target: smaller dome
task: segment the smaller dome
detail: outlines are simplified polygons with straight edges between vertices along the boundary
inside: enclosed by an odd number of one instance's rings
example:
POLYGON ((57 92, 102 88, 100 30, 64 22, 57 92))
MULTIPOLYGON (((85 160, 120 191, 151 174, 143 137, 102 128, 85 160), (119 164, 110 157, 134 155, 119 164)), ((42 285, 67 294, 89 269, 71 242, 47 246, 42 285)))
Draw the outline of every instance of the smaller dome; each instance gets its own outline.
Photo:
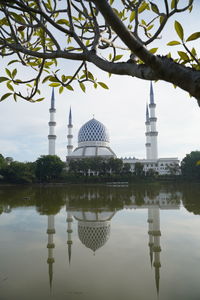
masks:
POLYGON ((90 141, 95 142, 109 142, 109 135, 106 127, 100 122, 93 118, 84 124, 80 129, 78 135, 78 143, 90 141))

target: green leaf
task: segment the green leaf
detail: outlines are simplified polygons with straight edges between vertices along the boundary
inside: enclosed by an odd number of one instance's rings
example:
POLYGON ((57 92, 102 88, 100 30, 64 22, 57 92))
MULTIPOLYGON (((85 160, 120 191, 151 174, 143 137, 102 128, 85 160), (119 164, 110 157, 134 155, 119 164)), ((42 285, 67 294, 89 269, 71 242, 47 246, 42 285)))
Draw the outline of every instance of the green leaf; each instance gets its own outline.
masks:
POLYGON ((157 14, 159 14, 159 10, 157 6, 157 5, 152 2, 150 2, 151 6, 151 10, 157 14))
POLYGON ((20 23, 25 24, 25 22, 24 18, 20 15, 14 12, 9 13, 11 14, 16 21, 20 23))
POLYGON ((159 21, 161 25, 164 20, 164 16, 160 16, 159 21))
POLYGON ((184 33, 182 25, 177 21, 175 21, 174 26, 177 33, 180 39, 183 41, 184 37, 184 33))
POLYGON ((96 89, 98 85, 97 84, 95 81, 94 86, 95 90, 96 89))
POLYGON ((59 94, 61 94, 63 92, 64 88, 63 86, 60 86, 59 90, 59 94))
POLYGON ((157 52, 158 48, 153 48, 148 51, 153 54, 157 52))
POLYGON ((42 82, 43 83, 47 82, 49 80, 50 76, 49 75, 45 77, 42 82))
POLYGON ((195 55, 196 57, 197 53, 195 48, 192 48, 191 53, 192 53, 194 57, 195 55))
POLYGON ((186 53, 182 51, 178 51, 178 53, 180 57, 183 61, 189 61, 189 57, 188 57, 187 53, 186 53))
POLYGON ((151 30, 154 26, 154 24, 151 25, 146 28, 147 31, 151 30))
POLYGON ((6 81, 10 79, 6 77, 0 77, 0 83, 6 81))
POLYGON ((9 62, 8 65, 10 65, 16 62, 19 62, 19 60, 13 60, 9 62))
POLYGON ((58 82, 60 81, 56 78, 52 76, 51 77, 50 75, 48 80, 51 82, 58 82))
POLYGON ((148 11, 149 9, 149 4, 145 2, 142 2, 141 6, 139 7, 138 12, 139 14, 143 12, 143 11, 147 9, 148 11))
POLYGON ((9 69, 8 71, 7 67, 5 70, 7 74, 10 78, 12 78, 12 74, 11 73, 9 69))
POLYGON ((71 85, 67 85, 66 88, 71 91, 74 91, 73 87, 71 85))
POLYGON ((85 85, 81 82, 79 82, 80 87, 84 93, 86 90, 86 89, 85 85))
POLYGON ((40 99, 35 100, 35 102, 39 102, 45 99, 44 97, 42 98, 38 98, 40 99))
POLYGON ((15 92, 13 95, 15 102, 17 102, 17 94, 15 92))
POLYGON ((131 23, 135 18, 135 11, 132 11, 130 15, 129 22, 131 23))
POLYGON ((5 100, 5 99, 11 95, 13 94, 11 93, 7 93, 3 95, 0 100, 1 101, 5 100))
POLYGON ((12 72, 12 78, 14 78, 15 77, 17 73, 17 69, 15 68, 12 72))
POLYGON ((196 32, 192 34, 187 38, 186 42, 198 39, 199 37, 200 39, 200 32, 196 32))
POLYGON ((114 61, 120 60, 123 56, 124 55, 117 55, 114 57, 114 61))
POLYGON ((56 23, 61 25, 64 24, 68 26, 70 25, 68 20, 64 19, 61 19, 56 22, 56 23))
POLYGON ((52 87, 56 87, 60 86, 60 83, 54 82, 48 85, 52 87))
POLYGON ((178 4, 179 0, 172 0, 171 3, 171 9, 174 9, 175 8, 175 4, 178 4))
POLYGON ((94 77, 92 73, 88 71, 87 74, 89 79, 94 80, 94 77))
POLYGON ((14 89, 12 85, 11 86, 10 82, 7 82, 7 85, 8 89, 11 89, 9 90, 14 91, 14 89))
POLYGON ((109 89, 107 85, 105 83, 101 82, 97 82, 101 87, 105 89, 109 89))
POLYGON ((179 45, 182 44, 178 41, 172 41, 167 44, 169 46, 179 45))

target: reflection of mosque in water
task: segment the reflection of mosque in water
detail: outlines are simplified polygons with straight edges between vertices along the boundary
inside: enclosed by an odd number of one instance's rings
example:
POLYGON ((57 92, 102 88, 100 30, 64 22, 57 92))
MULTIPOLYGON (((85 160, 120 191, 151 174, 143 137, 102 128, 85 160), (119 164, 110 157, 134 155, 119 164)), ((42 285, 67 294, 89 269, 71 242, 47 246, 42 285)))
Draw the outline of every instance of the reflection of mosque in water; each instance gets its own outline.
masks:
MULTIPOLYGON (((88 193, 83 196, 82 203, 85 198, 91 202, 90 206, 83 207, 79 204, 75 205, 73 200, 70 204, 70 199, 67 199, 66 207, 67 215, 67 235, 68 257, 70 264, 72 253, 73 234, 72 225, 73 220, 77 220, 78 230, 78 236, 83 245, 90 249, 94 252, 103 247, 108 240, 110 235, 111 224, 111 220, 119 209, 120 208, 111 208, 105 205, 104 206, 96 205, 92 205, 92 201, 94 198, 97 205, 98 196, 96 193, 92 194, 88 193)), ((161 251, 160 240, 161 235, 160 226, 160 210, 164 210, 171 209, 169 210, 179 209, 180 203, 180 196, 179 192, 174 194, 161 192, 156 196, 152 197, 146 196, 148 195, 143 196, 142 203, 138 205, 138 200, 133 194, 130 198, 129 204, 123 205, 124 209, 148 209, 148 214, 147 219, 148 227, 150 262, 154 269, 157 293, 159 290, 160 268, 161 268, 160 255, 161 251)), ((47 231, 48 237, 48 257, 47 262, 49 266, 49 273, 50 287, 52 283, 53 273, 53 262, 54 264, 53 250, 55 246, 53 242, 53 235, 55 234, 54 219, 54 215, 48 215, 48 227, 47 231)))

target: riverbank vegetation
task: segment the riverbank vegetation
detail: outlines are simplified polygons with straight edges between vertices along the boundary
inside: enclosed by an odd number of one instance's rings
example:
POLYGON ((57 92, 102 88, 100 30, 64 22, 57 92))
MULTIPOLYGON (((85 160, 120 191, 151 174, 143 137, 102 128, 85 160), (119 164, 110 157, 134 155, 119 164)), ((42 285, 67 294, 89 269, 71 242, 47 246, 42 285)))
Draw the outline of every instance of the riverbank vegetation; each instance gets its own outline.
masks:
POLYGON ((5 158, 0 154, 0 183, 22 184, 37 183, 115 183, 124 184, 138 182, 167 181, 189 181, 200 182, 200 151, 192 151, 189 155, 188 153, 181 163, 181 175, 175 175, 174 172, 169 170, 169 175, 159 175, 153 170, 149 170, 146 174, 143 170, 143 166, 138 162, 135 166, 135 171, 131 173, 129 164, 123 164, 122 160, 117 158, 116 159, 112 158, 108 160, 99 157, 95 158, 87 158, 79 160, 73 160, 68 163, 62 162, 58 156, 46 155, 41 156, 34 162, 22 162, 14 161, 10 158, 5 158))

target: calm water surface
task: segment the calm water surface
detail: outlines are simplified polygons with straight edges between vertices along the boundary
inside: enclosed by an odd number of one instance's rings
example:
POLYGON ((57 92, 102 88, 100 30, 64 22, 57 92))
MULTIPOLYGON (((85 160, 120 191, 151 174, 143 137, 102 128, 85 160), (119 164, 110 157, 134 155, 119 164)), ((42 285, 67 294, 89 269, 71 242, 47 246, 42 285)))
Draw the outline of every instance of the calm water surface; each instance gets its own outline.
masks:
POLYGON ((117 300, 147 299, 174 300, 178 299, 187 300, 200 299, 200 185, 144 185, 128 187, 79 186, 61 187, 0 187, 0 300, 49 299, 88 300, 92 299, 98 300, 102 299, 117 300))

